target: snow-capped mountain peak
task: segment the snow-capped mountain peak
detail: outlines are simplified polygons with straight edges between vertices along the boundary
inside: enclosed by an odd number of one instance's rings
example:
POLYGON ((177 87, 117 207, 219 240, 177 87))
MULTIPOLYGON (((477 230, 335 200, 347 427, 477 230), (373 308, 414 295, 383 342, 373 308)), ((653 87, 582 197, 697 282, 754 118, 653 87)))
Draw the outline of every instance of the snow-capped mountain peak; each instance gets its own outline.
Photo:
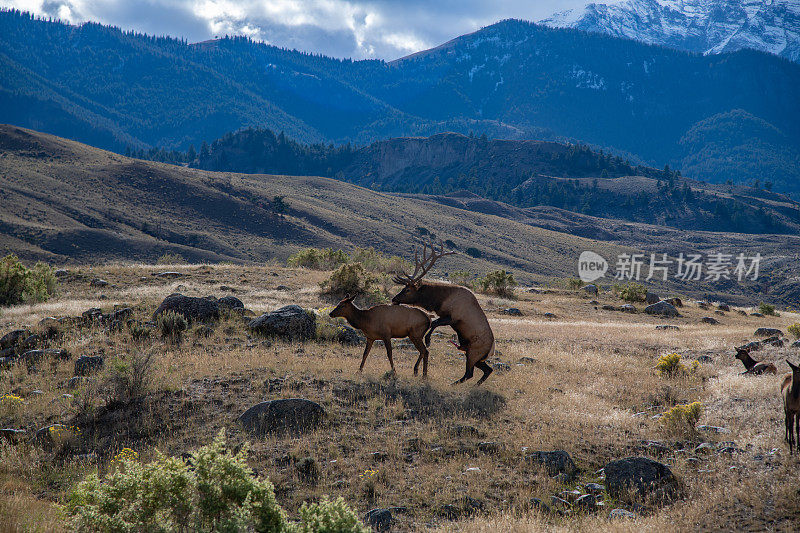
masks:
POLYGON ((548 26, 576 28, 702 53, 717 53, 749 48, 776 54, 800 63, 800 0, 619 0, 602 3, 591 3, 582 8, 563 11, 539 22, 548 26))

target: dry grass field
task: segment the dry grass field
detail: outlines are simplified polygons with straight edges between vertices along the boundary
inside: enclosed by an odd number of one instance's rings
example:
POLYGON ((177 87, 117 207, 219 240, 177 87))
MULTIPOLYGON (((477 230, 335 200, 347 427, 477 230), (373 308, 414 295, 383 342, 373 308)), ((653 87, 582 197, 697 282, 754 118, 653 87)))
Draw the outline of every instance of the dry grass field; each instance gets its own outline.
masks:
MULTIPOLYGON (((72 486, 90 471, 108 472, 118 451, 130 447, 146 462, 158 451, 177 456, 208 442, 224 427, 230 443, 250 442, 250 466, 274 483, 278 500, 292 515, 305 500, 341 496, 362 515, 372 508, 394 508, 395 531, 594 531, 795 530, 800 528, 799 459, 789 455, 783 440, 783 413, 777 383, 788 369, 784 358, 798 359, 799 349, 768 347, 753 355, 776 362, 779 376, 744 376, 732 346, 751 341, 756 327, 782 328, 800 320, 800 314, 782 311, 780 317, 745 317, 733 310, 720 315, 687 302, 680 318, 668 319, 603 310, 581 291, 545 288, 535 293, 518 287, 515 301, 479 295, 498 340, 493 374, 482 387, 450 385, 464 373, 464 357, 449 342, 450 328, 433 337, 428 380, 411 375, 417 352, 395 339, 397 376, 392 378, 382 345, 375 346, 362 375, 356 373, 363 348, 329 341, 285 342, 252 336, 240 316, 223 317, 208 337, 191 328, 180 345, 170 345, 154 334, 149 340, 133 341, 128 328, 62 326, 48 347, 67 349, 70 359, 45 359, 29 371, 20 363, 0 372, 0 392, 21 398, 0 405, 0 428, 25 429, 26 436, 18 445, 0 441, 0 531, 67 531, 59 506, 72 486), (668 464, 681 483, 680 498, 666 505, 624 503, 605 495, 597 512, 544 513, 530 504, 535 497, 550 505, 552 496, 604 480, 599 470, 610 461, 640 454, 668 464), (317 401, 327 412, 321 428, 299 435, 253 437, 240 428, 236 417, 262 400, 297 397, 317 401), (576 479, 553 478, 524 457, 533 450, 566 450, 580 469, 576 479), (657 416, 674 406, 697 401, 704 407, 696 429, 682 432, 666 427, 657 416), (70 390, 64 384, 72 376, 75 357, 101 354, 106 362, 101 372, 70 390), (654 369, 660 355, 679 352, 685 364, 703 358, 697 371, 666 378, 654 369), (34 431, 56 422, 77 428, 74 435, 48 449, 31 441, 34 431), (119 376, 133 367, 143 380, 136 390, 119 386, 119 376), (633 510, 637 518, 608 518, 614 508, 633 510), (502 309, 518 307, 523 316, 507 316, 502 309), (719 325, 700 323, 703 316, 715 316, 719 325), (656 330, 658 324, 675 324, 680 330, 656 330), (135 366, 150 352, 150 365, 135 366), (724 427, 720 434, 702 426, 724 427)), ((278 266, 188 265, 114 265, 70 269, 60 281, 58 295, 46 303, 5 308, 0 315, 0 334, 22 327, 36 328, 45 317, 78 316, 88 308, 133 307, 135 318, 147 321, 162 299, 174 291, 193 296, 233 294, 257 315, 291 303, 325 313, 333 302, 320 296, 319 284, 329 273, 278 266), (175 280, 151 275, 166 270, 181 272, 175 280), (110 282, 105 288, 89 286, 98 277, 110 282)), ((624 303, 606 292, 598 297, 599 305, 624 303)))

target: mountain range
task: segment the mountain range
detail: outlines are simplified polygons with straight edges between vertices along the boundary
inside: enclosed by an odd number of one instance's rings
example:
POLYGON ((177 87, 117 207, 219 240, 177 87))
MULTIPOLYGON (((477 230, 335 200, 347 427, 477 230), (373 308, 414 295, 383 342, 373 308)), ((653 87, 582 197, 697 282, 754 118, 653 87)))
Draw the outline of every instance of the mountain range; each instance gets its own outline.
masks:
POLYGON ((800 0, 622 0, 614 2, 591 3, 582 8, 565 10, 540 22, 551 27, 573 28, 633 39, 643 42, 662 45, 693 52, 712 54, 735 51, 745 48, 772 53, 796 62, 800 61, 800 0))
POLYGON ((428 135, 444 132, 487 134, 490 138, 527 139, 581 142, 641 164, 682 169, 685 176, 717 182, 771 181, 776 191, 800 192, 800 100, 794 96, 800 83, 800 65, 770 54, 749 50, 706 56, 573 29, 555 29, 517 20, 506 20, 425 51, 391 62, 341 60, 286 50, 240 38, 226 38, 192 44, 177 39, 152 37, 91 23, 78 26, 42 20, 17 11, 0 12, 0 121, 48 132, 117 151, 154 147, 186 149, 248 126, 268 128, 304 142, 353 142, 361 145, 392 137, 428 135))

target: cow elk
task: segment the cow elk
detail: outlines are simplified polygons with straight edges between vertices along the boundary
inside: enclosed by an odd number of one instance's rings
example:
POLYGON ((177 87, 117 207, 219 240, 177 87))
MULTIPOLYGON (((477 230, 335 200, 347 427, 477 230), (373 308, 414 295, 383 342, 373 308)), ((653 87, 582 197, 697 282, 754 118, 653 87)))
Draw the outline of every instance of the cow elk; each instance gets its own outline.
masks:
POLYGON ((793 452, 793 448, 800 442, 800 367, 793 364, 787 358, 787 362, 793 373, 785 375, 781 387, 781 391, 784 405, 785 417, 785 439, 789 446, 790 456, 793 452))
POLYGON ((421 258, 418 250, 415 254, 415 272, 410 275, 404 272, 394 277, 394 282, 405 287, 392 300, 393 304, 406 304, 416 306, 435 313, 438 317, 432 323, 426 335, 426 345, 429 346, 432 332, 438 326, 450 325, 458 335, 458 349, 466 353, 466 370, 464 376, 454 383, 461 383, 473 377, 475 366, 483 371, 483 375, 476 384, 481 385, 493 371, 486 361, 495 352, 495 339, 488 321, 473 292, 464 287, 442 282, 422 280, 438 259, 455 252, 445 252, 442 244, 438 253, 432 243, 423 245, 421 258))
POLYGON ((751 357, 749 351, 741 348, 737 348, 737 353, 734 358, 741 360, 746 369, 743 374, 759 375, 764 373, 773 374, 777 374, 777 368, 773 363, 763 362, 759 362, 751 357))
POLYGON ((359 370, 362 371, 373 344, 377 340, 383 340, 392 372, 395 372, 392 354, 391 339, 408 337, 420 353, 414 367, 414 375, 418 374, 419 361, 423 361, 423 377, 427 376, 429 352, 424 342, 424 336, 431 324, 430 316, 418 309, 409 306, 385 305, 377 305, 367 309, 360 309, 353 302, 354 296, 348 296, 339 302, 335 308, 329 313, 331 317, 343 317, 353 327, 362 331, 366 338, 366 345, 359 370))

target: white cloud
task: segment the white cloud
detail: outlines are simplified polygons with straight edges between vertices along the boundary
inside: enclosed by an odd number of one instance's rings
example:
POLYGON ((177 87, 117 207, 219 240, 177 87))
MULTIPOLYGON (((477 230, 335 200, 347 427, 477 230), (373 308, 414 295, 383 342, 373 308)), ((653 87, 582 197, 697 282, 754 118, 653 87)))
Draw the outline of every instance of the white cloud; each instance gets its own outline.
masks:
POLYGON ((481 0, 445 0, 434 2, 427 0, 166 0, 0 0, 0 6, 11 7, 49 17, 58 18, 74 23, 94 21, 157 35, 170 35, 198 41, 226 34, 244 35, 279 46, 341 57, 392 59, 440 44, 452 38, 505 18, 537 20, 550 16, 553 12, 585 4, 584 0, 500 0, 492 3, 481 0))

